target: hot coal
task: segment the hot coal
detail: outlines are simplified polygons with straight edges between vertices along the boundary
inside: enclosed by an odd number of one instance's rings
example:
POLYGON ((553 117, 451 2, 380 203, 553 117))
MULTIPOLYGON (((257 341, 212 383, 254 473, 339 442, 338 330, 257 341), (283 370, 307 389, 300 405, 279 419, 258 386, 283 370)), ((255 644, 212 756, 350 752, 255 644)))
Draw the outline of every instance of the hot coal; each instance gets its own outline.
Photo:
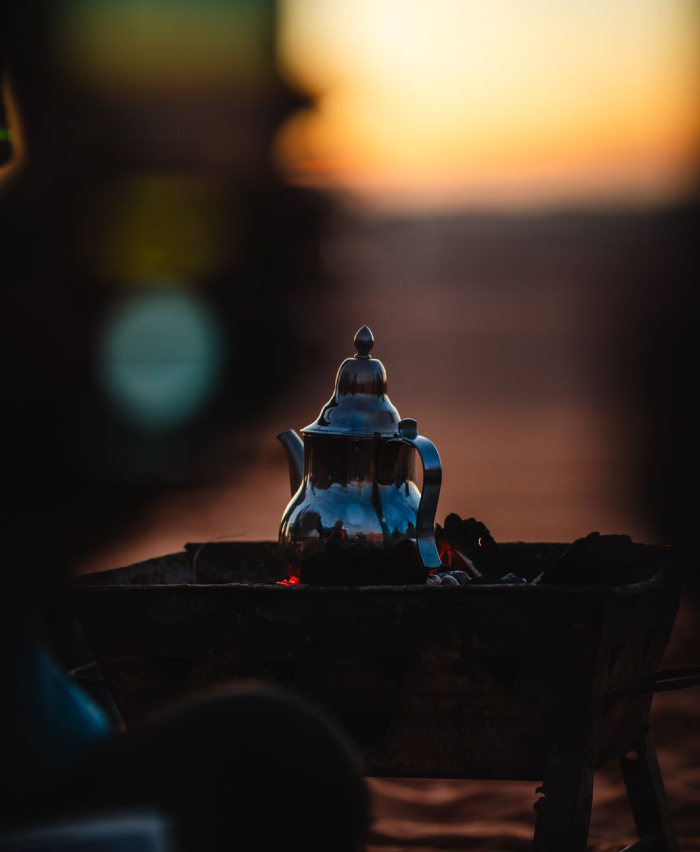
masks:
POLYGON ((454 512, 446 516, 444 528, 436 524, 436 541, 443 563, 447 568, 464 570, 476 579, 486 576, 495 580, 513 571, 512 567, 502 549, 497 543, 484 523, 472 517, 464 520, 454 512))

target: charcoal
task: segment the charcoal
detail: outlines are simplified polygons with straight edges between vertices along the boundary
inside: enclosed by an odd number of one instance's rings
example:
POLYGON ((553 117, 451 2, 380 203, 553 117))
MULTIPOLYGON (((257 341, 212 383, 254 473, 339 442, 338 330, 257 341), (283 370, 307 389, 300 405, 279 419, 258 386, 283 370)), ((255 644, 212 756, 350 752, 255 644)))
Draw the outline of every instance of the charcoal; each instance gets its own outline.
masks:
POLYGON ((526 584, 529 582, 525 578, 517 576, 511 572, 507 574, 500 578, 498 582, 502 583, 515 584, 526 584))
POLYGON ((513 584, 529 584, 528 580, 513 573, 509 572, 501 577, 489 574, 485 574, 478 578, 474 578, 471 582, 472 585, 484 585, 513 584))
POLYGON ((596 531, 583 538, 577 539, 566 552, 545 568, 539 579, 539 583, 562 585, 598 585, 611 586, 632 584, 650 579, 658 569, 658 563, 648 557, 650 548, 634 543, 628 535, 602 535, 596 531))
MULTIPOLYGON (((445 576, 449 576, 451 580, 456 581, 457 585, 466 585, 472 581, 472 576, 468 572, 460 570, 452 570, 454 571, 445 572, 445 576)), ((450 584, 454 585, 456 583, 453 582, 450 584)))
POLYGON ((442 554, 443 562, 450 568, 460 567, 476 578, 487 575, 498 578, 512 572, 513 569, 503 551, 497 543, 484 523, 472 517, 464 520, 456 513, 451 513, 446 517, 444 527, 436 526, 436 538, 438 549, 442 554))
MULTIPOLYGON (((503 548, 496 542, 484 523, 473 518, 463 519, 453 512, 446 517, 444 527, 436 526, 436 541, 443 564, 443 569, 431 575, 421 564, 414 543, 409 540, 403 541, 389 554, 380 549, 374 551, 353 546, 329 550, 303 563, 300 581, 305 584, 338 585, 393 585, 424 584, 445 586, 517 584, 596 585, 610 586, 631 584, 649 579, 656 571, 657 565, 643 545, 634 544, 627 535, 601 535, 596 531, 570 545, 552 545, 539 562, 532 565, 511 562, 503 548)), ((505 545, 508 554, 514 554, 514 545, 505 545)))

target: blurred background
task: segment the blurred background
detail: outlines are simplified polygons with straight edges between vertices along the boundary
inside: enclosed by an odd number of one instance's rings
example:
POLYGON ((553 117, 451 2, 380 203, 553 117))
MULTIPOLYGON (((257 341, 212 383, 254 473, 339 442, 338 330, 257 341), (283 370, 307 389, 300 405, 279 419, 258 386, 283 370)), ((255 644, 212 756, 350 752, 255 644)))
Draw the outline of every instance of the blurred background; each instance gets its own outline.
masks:
MULTIPOLYGON (((372 0, 25 0, 0 7, 0 219, 4 397, 3 540, 9 573, 39 586, 66 574, 112 568, 213 538, 274 539, 289 495, 286 462, 275 435, 315 420, 360 325, 372 327, 394 405, 439 447, 445 471, 438 520, 453 511, 485 521, 497 540, 568 541, 591 532, 628 533, 641 542, 680 543, 690 522, 691 445, 691 291, 699 273, 700 172, 700 12, 696 0, 528 0, 372 0)), ((508 849, 530 848, 532 789, 518 786, 375 782, 379 817, 373 840, 384 847, 432 847, 438 819, 441 848, 501 848, 493 838, 508 833, 508 849)), ((687 692, 654 724, 667 734, 661 757, 685 850, 697 849, 700 785, 687 736, 696 718, 687 692)), ((598 788, 591 849, 618 849, 613 837, 631 829, 618 777, 598 788)), ((697 634, 687 602, 668 664, 698 662, 684 657, 697 634)))
POLYGON ((332 390, 334 375, 359 325, 370 324, 388 373, 392 401, 438 445, 445 470, 439 518, 451 510, 482 519, 499 540, 569 540, 593 530, 627 533, 647 543, 675 541, 674 428, 682 421, 682 352, 695 253, 700 133, 699 12, 694 0, 550 3, 369 0, 125 0, 34 1, 6 8, 2 38, 6 64, 0 181, 10 400, 21 408, 11 461, 19 490, 30 481, 30 517, 38 497, 55 489, 65 515, 90 519, 76 526, 74 568, 104 569, 216 536, 272 540, 289 494, 284 459, 274 435, 312 421, 332 390))

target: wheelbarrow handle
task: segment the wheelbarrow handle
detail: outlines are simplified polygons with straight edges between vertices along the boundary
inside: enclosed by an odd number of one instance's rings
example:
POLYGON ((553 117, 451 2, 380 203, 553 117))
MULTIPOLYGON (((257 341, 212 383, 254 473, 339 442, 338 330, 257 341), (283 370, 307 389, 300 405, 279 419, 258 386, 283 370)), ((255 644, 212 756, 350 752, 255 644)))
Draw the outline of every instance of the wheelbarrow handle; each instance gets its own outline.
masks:
POLYGON ((671 669, 660 671, 653 674, 644 676, 638 683, 609 692, 606 698, 608 705, 623 697, 689 688, 700 685, 700 666, 692 666, 683 668, 671 669))

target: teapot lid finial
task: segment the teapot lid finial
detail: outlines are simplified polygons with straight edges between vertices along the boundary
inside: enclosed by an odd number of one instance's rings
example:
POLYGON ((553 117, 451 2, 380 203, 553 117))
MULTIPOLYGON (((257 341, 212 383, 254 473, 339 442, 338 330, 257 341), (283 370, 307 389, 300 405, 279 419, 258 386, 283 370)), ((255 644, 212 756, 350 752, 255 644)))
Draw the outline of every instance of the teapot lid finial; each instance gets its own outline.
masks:
POLYGON ((374 344, 374 338, 372 333, 368 326, 366 325, 359 329, 354 338, 354 343, 357 353, 354 358, 367 359, 371 357, 369 353, 374 344))

